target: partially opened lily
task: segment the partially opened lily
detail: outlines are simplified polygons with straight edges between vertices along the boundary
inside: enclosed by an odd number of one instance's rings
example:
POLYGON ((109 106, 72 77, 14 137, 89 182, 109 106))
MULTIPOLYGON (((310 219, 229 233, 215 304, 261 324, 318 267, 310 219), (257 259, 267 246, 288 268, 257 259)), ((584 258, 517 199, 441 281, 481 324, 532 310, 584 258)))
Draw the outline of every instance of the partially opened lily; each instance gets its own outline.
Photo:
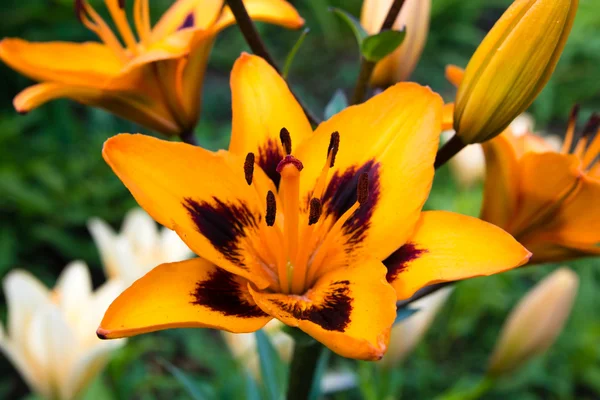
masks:
POLYGON ((45 399, 70 400, 80 398, 85 389, 96 377, 106 365, 114 351, 125 343, 121 340, 111 343, 101 342, 93 333, 94 327, 111 302, 122 289, 120 282, 109 281, 93 292, 91 278, 87 265, 81 262, 71 262, 59 276, 56 286, 51 291, 28 272, 23 270, 12 270, 3 280, 4 294, 7 300, 8 318, 6 332, 0 324, 0 349, 20 373, 31 390, 45 399))
MULTIPOLYGON (((372 85, 384 87, 391 84, 407 80, 415 69, 425 45, 429 28, 431 8, 431 0, 406 0, 393 26, 397 30, 406 30, 406 37, 400 46, 392 53, 376 64, 371 80, 372 85)), ((362 5, 361 18, 361 25, 370 34, 378 33, 394 0, 365 0, 362 5)))
MULTIPOLYGON (((84 0, 75 0, 77 14, 82 23, 99 37, 102 42, 75 43, 63 42, 33 43, 18 39, 5 39, 0 42, 0 58, 12 68, 34 80, 41 82, 22 91, 14 100, 14 106, 20 112, 27 112, 49 101, 60 98, 68 98, 83 104, 102 108, 166 135, 180 135, 192 131, 197 122, 200 111, 201 90, 208 57, 217 32, 236 22, 230 10, 223 6, 223 0, 177 0, 155 25, 151 28, 148 0, 135 0, 133 7, 136 36, 128 22, 124 7, 126 2, 122 0, 104 0, 122 42, 97 12, 84 0)), ((245 5, 252 18, 292 28, 299 28, 304 22, 294 8, 284 0, 246 0, 245 5)))
POLYGON ((279 75, 262 58, 244 54, 236 61, 232 73, 233 130, 229 151, 212 152, 182 143, 167 142, 141 135, 122 134, 107 140, 102 155, 141 205, 157 221, 176 232, 200 258, 158 266, 123 293, 109 308, 97 332, 101 338, 117 338, 174 327, 211 327, 238 333, 257 331, 273 318, 306 332, 343 357, 374 360, 383 357, 396 312, 395 300, 409 298, 417 289, 432 283, 495 273, 524 264, 531 254, 502 230, 476 219, 447 212, 420 212, 431 187, 441 125, 442 99, 428 88, 412 83, 399 83, 361 105, 350 107, 320 125, 314 133, 302 110, 279 75))
POLYGON ((505 229, 533 252, 532 262, 558 261, 588 255, 600 255, 600 158, 600 117, 594 115, 584 128, 582 134, 576 140, 576 108, 570 118, 567 134, 561 151, 557 152, 552 145, 539 136, 529 133, 519 136, 515 135, 509 130, 483 145, 486 161, 486 178, 482 218, 505 229))

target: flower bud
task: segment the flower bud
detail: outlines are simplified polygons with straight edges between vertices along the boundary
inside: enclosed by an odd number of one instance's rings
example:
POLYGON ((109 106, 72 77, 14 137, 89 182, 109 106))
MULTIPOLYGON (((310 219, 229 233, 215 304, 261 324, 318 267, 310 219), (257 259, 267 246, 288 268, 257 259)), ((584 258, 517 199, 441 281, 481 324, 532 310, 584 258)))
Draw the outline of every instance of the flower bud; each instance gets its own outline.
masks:
MULTIPOLYGON (((406 36, 403 42, 394 52, 377 63, 370 82, 376 86, 384 86, 407 80, 415 68, 423 50, 426 40, 429 27, 431 0, 406 0, 393 26, 397 30, 406 29, 406 36)), ((394 0, 365 0, 362 7, 361 18, 361 24, 370 35, 378 32, 394 0)))
POLYGON ((573 23, 579 0, 515 0, 490 31, 479 46, 467 66, 463 80, 458 89, 454 114, 454 128, 464 144, 479 143, 489 140, 503 131, 511 121, 529 107, 548 81, 553 72, 564 47, 573 23))
POLYGON ((539 283, 522 299, 509 316, 503 328, 490 362, 488 372, 492 376, 498 376, 516 370, 533 357, 546 351, 555 341, 562 329, 570 313, 577 291, 579 281, 577 275, 568 268, 560 268, 539 283))

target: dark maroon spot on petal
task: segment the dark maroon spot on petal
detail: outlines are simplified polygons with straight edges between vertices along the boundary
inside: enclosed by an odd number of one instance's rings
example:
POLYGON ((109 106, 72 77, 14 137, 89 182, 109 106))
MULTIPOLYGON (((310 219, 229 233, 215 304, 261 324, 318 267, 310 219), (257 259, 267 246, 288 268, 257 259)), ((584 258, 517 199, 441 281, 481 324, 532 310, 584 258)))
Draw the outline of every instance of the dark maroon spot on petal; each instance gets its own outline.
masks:
POLYGON ((259 307, 253 304, 248 301, 249 296, 241 290, 241 283, 237 280, 235 275, 221 268, 217 268, 214 272, 212 272, 207 280, 197 282, 195 290, 190 293, 194 299, 191 303, 209 308, 213 311, 219 312, 226 316, 235 316, 243 318, 254 318, 268 316, 259 307))
POLYGON ((383 261, 384 264, 387 268, 386 280, 390 282, 394 281, 398 275, 407 269, 409 264, 428 251, 425 249, 418 249, 414 243, 409 242, 402 246, 383 261))
POLYGON ((284 154, 278 141, 273 139, 270 139, 258 149, 258 157, 257 163, 274 183, 277 189, 279 187, 281 176, 277 171, 277 167, 280 161, 284 158, 284 154))
POLYGON ((271 300, 272 303, 278 306, 298 319, 303 320, 307 320, 316 324, 329 331, 335 331, 344 332, 351 320, 350 316, 352 309, 352 298, 349 297, 349 281, 346 280, 333 282, 330 286, 329 290, 324 296, 321 304, 317 304, 304 307, 300 304, 296 303, 292 304, 286 303, 279 300, 271 300))
POLYGON ((338 171, 332 176, 322 199, 323 207, 325 215, 331 215, 337 220, 349 209, 354 205, 357 200, 357 194, 361 175, 368 174, 368 198, 353 215, 343 226, 344 232, 347 238, 348 247, 346 251, 350 252, 354 246, 359 245, 363 240, 370 226, 370 222, 374 209, 380 198, 380 165, 372 159, 361 166, 352 166, 343 171, 338 171))
POLYGON ((230 203, 226 203, 213 196, 213 202, 209 203, 205 201, 198 202, 190 198, 185 198, 183 204, 195 224, 198 231, 209 240, 214 247, 229 261, 241 267, 245 267, 244 258, 241 251, 240 244, 240 239, 246 237, 246 229, 257 228, 261 218, 254 215, 246 205, 240 201, 236 204, 230 203))
POLYGON ((190 12, 186 17, 184 21, 179 28, 179 30, 195 27, 195 18, 193 12, 190 12))

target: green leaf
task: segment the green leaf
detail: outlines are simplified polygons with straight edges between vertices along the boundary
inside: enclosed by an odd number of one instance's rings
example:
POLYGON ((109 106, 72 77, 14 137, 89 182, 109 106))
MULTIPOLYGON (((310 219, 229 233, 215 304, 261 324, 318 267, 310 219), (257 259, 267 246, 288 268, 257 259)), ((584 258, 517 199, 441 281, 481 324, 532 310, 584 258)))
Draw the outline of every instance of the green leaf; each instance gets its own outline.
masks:
POLYGON ((365 31, 360 23, 354 16, 350 14, 346 11, 332 6, 329 10, 334 13, 338 15, 351 29, 353 33, 360 48, 363 42, 368 35, 366 31, 365 31))
POLYGON ((408 318, 419 311, 419 309, 417 308, 401 308, 397 310, 397 316, 395 320, 394 324, 398 323, 408 318))
POLYGON ((157 358, 157 361, 166 369, 170 372, 173 376, 181 385, 193 400, 203 400, 207 398, 201 393, 199 389, 185 373, 165 359, 163 358, 157 358))
POLYGON ((302 45, 306 37, 310 30, 309 28, 305 28, 300 35, 298 39, 288 54, 286 59, 282 73, 283 79, 287 79, 291 66, 296 55, 298 51, 302 45))
POLYGON ((344 93, 341 89, 337 89, 333 96, 325 108, 324 114, 325 120, 328 120, 329 118, 345 109, 348 105, 348 101, 344 93))
POLYGON ((267 398, 273 400, 279 400, 283 394, 282 381, 279 377, 278 370, 280 370, 282 363, 276 350, 265 332, 261 330, 255 332, 255 334, 260 361, 261 376, 267 392, 267 398))
POLYGON ((314 372, 314 376, 311 389, 309 395, 308 400, 317 400, 320 394, 321 386, 322 379, 326 372, 329 361, 331 355, 331 351, 327 348, 323 348, 320 355, 314 372))
POLYGON ((366 37, 360 45, 362 55, 366 60, 373 62, 377 62, 390 54, 400 46, 404 40, 406 35, 406 31, 388 30, 366 37))

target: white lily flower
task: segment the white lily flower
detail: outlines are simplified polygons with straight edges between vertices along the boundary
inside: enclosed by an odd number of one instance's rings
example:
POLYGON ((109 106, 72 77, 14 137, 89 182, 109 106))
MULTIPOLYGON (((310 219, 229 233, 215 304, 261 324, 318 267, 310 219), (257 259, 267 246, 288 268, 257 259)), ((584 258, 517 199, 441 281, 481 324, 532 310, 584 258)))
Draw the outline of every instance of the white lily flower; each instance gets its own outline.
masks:
POLYGON ((106 283, 94 292, 88 268, 83 262, 73 262, 67 266, 60 276, 54 289, 50 290, 28 272, 23 270, 14 270, 7 275, 3 282, 4 291, 8 308, 7 333, 0 325, 0 348, 23 377, 31 390, 48 399, 70 400, 76 398, 106 365, 113 351, 124 344, 124 340, 102 341, 96 337, 95 330, 108 306, 122 290, 121 283, 114 281, 106 283))
POLYGON ((120 233, 116 233, 106 222, 98 218, 92 218, 87 224, 99 252, 104 266, 106 276, 110 279, 118 279, 128 286, 155 267, 162 263, 182 261, 191 257, 192 253, 175 232, 165 228, 159 231, 157 225, 151 217, 141 209, 136 208, 126 214, 120 233))
POLYGON ((388 350, 379 364, 382 368, 391 368, 403 361, 418 344, 427 331, 439 311, 445 303, 454 288, 448 287, 437 291, 412 303, 411 307, 419 310, 414 314, 394 325, 391 332, 388 350))

